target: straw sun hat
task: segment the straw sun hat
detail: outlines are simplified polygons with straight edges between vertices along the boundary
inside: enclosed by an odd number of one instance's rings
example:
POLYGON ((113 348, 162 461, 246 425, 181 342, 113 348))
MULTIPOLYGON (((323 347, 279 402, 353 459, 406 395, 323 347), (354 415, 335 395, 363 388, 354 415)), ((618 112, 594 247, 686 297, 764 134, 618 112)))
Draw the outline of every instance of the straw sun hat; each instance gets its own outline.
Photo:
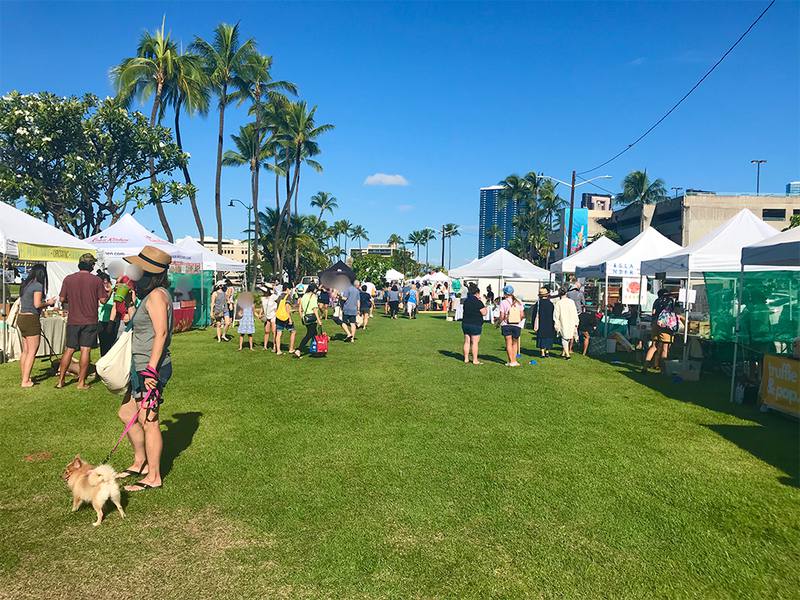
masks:
POLYGON ((153 246, 145 246, 137 256, 133 256, 123 257, 126 262, 139 266, 144 271, 153 274, 161 273, 167 270, 171 262, 171 256, 165 252, 153 246))

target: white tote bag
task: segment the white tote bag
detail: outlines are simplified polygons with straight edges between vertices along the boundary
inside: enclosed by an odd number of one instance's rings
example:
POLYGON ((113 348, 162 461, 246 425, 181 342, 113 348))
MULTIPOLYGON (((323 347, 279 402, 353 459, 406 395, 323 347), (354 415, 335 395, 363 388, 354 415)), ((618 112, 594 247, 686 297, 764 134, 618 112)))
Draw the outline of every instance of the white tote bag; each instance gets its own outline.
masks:
POLYGON ((124 330, 110 350, 99 359, 96 364, 96 371, 109 391, 115 394, 124 395, 127 391, 130 379, 132 330, 124 330))

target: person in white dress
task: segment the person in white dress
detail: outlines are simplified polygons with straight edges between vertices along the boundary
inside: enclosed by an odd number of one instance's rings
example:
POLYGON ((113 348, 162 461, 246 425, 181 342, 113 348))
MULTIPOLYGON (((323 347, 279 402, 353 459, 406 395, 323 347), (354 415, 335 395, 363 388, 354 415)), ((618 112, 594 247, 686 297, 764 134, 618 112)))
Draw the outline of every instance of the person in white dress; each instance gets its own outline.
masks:
POLYGON ((555 304, 553 316, 556 331, 561 338, 562 350, 561 356, 566 359, 571 359, 570 349, 573 339, 576 338, 579 319, 575 302, 566 296, 567 292, 563 287, 559 292, 559 300, 555 304))

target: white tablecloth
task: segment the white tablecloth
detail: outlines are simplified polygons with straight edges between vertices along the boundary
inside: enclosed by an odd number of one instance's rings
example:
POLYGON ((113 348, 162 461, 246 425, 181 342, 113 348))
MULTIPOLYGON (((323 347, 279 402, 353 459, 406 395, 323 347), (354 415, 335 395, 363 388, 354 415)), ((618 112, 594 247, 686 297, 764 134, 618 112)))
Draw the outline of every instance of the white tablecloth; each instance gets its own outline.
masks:
MULTIPOLYGON (((42 336, 36 357, 50 356, 52 344, 52 354, 57 355, 62 354, 65 346, 66 318, 57 315, 41 318, 42 336)), ((21 350, 21 335, 18 329, 14 327, 10 328, 6 337, 5 332, 5 322, 0 322, 0 351, 4 352, 8 362, 19 360, 21 350), (6 351, 6 340, 8 345, 8 350, 6 351)))

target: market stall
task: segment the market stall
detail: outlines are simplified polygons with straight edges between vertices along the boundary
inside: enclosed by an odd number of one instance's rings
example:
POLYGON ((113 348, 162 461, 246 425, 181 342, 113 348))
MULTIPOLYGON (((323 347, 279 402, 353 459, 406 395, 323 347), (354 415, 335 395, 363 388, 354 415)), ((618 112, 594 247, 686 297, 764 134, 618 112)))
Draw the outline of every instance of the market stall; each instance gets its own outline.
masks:
POLYGON ((518 297, 524 300, 534 301, 538 296, 538 290, 541 285, 551 280, 550 272, 537 266, 532 263, 517 256, 505 249, 501 248, 486 256, 450 271, 451 277, 457 277, 465 282, 474 281, 483 291, 487 285, 497 286, 494 293, 499 294, 504 286, 508 283, 514 286, 518 297))
MULTIPOLYGON (((644 261, 655 259, 680 249, 679 245, 664 236, 653 228, 648 227, 634 238, 593 265, 577 266, 575 270, 576 276, 603 281, 602 298, 601 307, 608 308, 609 287, 609 278, 621 280, 622 284, 620 293, 623 304, 635 304, 640 305, 644 286, 641 282, 641 266, 644 261), (624 302, 624 296, 625 290, 636 290, 638 297, 631 298, 632 302, 624 302)), ((604 314, 604 335, 608 338, 608 318, 604 314)))
POLYGON ((759 396, 763 405, 800 418, 800 319, 800 308, 798 304, 798 291, 800 287, 800 227, 795 227, 741 249, 741 266, 738 277, 734 342, 734 362, 731 374, 730 401, 743 397, 744 388, 737 386, 737 361, 740 350, 752 353, 762 353, 759 396))
MULTIPOLYGON (((757 217, 749 210, 743 209, 733 217, 693 243, 661 257, 642 262, 641 275, 650 276, 661 274, 663 278, 685 281, 684 292, 685 322, 683 330, 684 354, 683 359, 686 360, 695 293, 694 287, 699 282, 704 285, 704 273, 738 273, 741 266, 741 250, 743 246, 761 241, 775 234, 775 229, 757 217)), ((694 318, 702 317, 698 313, 694 318)), ((701 328, 697 328, 699 337, 701 328)))
POLYGON ((622 246, 607 237, 604 236, 599 238, 587 246, 576 252, 550 265, 550 271, 556 274, 575 273, 577 268, 600 263, 622 246))
MULTIPOLYGON (((82 254, 95 251, 91 245, 32 216, 6 203, 0 202, 0 252, 3 266, 11 259, 27 262, 64 265, 64 271, 69 271, 74 268, 82 254)), ((48 310, 42 317, 43 339, 39 349, 39 356, 52 352, 59 353, 63 351, 65 320, 58 310, 48 310)), ((4 361, 17 358, 19 354, 19 334, 16 328, 10 327, 5 318, 8 313, 9 297, 7 281, 2 277, 2 335, 0 335, 0 351, 4 361)), ((48 281, 47 297, 56 296, 60 290, 60 280, 54 276, 53 281, 48 281)))
POLYGON ((400 282, 405 279, 405 275, 402 273, 392 268, 388 269, 384 276, 384 280, 388 283, 396 282, 400 282))

